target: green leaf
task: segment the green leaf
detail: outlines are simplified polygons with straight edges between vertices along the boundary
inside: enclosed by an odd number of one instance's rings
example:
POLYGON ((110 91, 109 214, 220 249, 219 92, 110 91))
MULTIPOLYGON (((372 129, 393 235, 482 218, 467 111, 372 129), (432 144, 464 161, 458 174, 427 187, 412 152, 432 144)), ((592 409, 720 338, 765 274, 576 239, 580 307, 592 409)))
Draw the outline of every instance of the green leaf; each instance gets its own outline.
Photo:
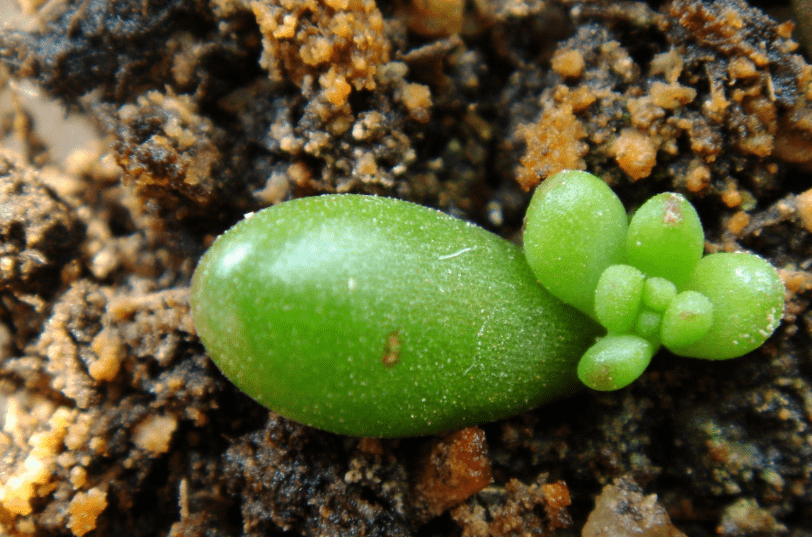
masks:
POLYGON ((606 183, 589 173, 578 171, 565 171, 550 177, 535 192, 526 215, 524 237, 525 255, 538 280, 555 296, 594 317, 595 290, 601 275, 607 267, 623 262, 623 251, 628 219, 623 205, 606 183))
POLYGON ((702 255, 704 247, 704 235, 700 220, 693 206, 681 194, 671 193, 663 193, 650 199, 639 208, 631 220, 626 240, 626 254, 628 263, 638 268, 650 277, 661 277, 672 282, 680 289, 686 281, 702 255))
POLYGON ((627 265, 612 265, 605 270, 599 280, 595 294, 595 309, 598 319, 610 332, 625 333, 633 329, 640 307, 645 278, 641 271, 634 267, 627 265))
POLYGON ((636 320, 635 325, 635 330, 637 334, 653 343, 659 347, 659 334, 663 317, 662 313, 657 312, 648 308, 642 307, 636 320))
POLYGON ((670 303, 663 316, 661 328, 661 343, 679 355, 679 349, 696 342, 703 338, 709 331, 713 323, 713 305, 709 299, 701 293, 689 290, 678 294, 670 303))
POLYGON ((620 389, 628 385, 639 377, 647 368, 656 349, 649 341, 634 335, 614 335, 610 334, 600 340, 585 353, 578 365, 578 377, 587 386, 595 390, 608 391, 620 389))
POLYGON ((699 292, 708 298, 713 304, 713 324, 706 336, 696 343, 674 350, 679 355, 709 359, 725 359, 741 356, 761 346, 777 327, 783 314, 784 298, 784 287, 774 267, 761 257, 746 253, 715 253, 702 258, 684 288, 699 292))
POLYGON ((677 295, 677 288, 671 281, 658 277, 648 277, 644 284, 642 301, 644 305, 658 312, 664 312, 673 298, 677 295))
POLYGON ((430 434, 506 417, 574 392, 580 386, 576 377, 577 362, 601 329, 596 324, 540 287, 519 247, 478 227, 424 207, 398 200, 355 195, 335 195, 294 200, 260 211, 223 234, 206 253, 195 271, 191 293, 192 314, 198 333, 215 363, 240 389, 270 409, 296 421, 344 435, 387 437, 430 434))

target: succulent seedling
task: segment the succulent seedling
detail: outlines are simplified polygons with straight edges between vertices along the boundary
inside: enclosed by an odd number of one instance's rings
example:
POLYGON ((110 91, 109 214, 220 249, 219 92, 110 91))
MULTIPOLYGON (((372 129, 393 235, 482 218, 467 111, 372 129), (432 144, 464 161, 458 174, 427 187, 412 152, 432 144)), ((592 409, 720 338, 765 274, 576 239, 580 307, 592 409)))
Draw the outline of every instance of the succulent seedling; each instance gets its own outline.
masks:
POLYGON ((634 213, 629 224, 620 200, 602 180, 586 172, 566 171, 549 178, 535 193, 527 213, 524 239, 526 257, 541 283, 556 296, 600 322, 608 333, 586 352, 578 366, 578 377, 589 387, 599 390, 613 390, 627 386, 644 371, 661 344, 677 355, 715 360, 739 357, 761 346, 777 327, 783 312, 784 288, 775 269, 761 257, 747 253, 717 253, 703 257, 704 234, 696 209, 680 194, 663 193, 648 200, 634 213))
POLYGON ((191 293, 192 314, 200 338, 223 373, 252 398, 284 416, 331 432, 359 436, 391 437, 430 434, 506 417, 575 392, 581 379, 588 387, 603 390, 622 388, 640 376, 661 344, 678 354, 710 359, 738 357, 761 345, 777 326, 783 307, 783 288, 774 269, 765 260, 751 254, 714 254, 702 258, 703 233, 696 211, 681 195, 657 195, 639 209, 630 222, 620 201, 604 182, 584 172, 564 172, 546 181, 535 194, 527 213, 524 250, 480 228, 431 209, 398 200, 357 195, 332 195, 288 201, 251 215, 218 238, 195 270, 191 293))

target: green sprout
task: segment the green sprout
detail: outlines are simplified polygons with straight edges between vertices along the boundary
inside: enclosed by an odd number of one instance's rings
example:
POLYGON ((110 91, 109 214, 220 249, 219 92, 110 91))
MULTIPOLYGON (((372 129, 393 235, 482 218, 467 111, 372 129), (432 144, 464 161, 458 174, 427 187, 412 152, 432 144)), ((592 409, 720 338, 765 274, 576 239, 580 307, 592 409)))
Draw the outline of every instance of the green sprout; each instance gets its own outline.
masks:
POLYGON ((196 329, 215 363, 242 390, 262 404, 291 419, 332 432, 357 436, 395 437, 430 434, 503 418, 574 393, 583 384, 602 391, 623 388, 643 373, 661 344, 680 355, 712 359, 737 357, 760 346, 777 326, 783 309, 783 288, 775 270, 765 260, 751 254, 714 254, 702 258, 703 232, 694 208, 678 194, 656 195, 636 212, 630 223, 621 201, 602 180, 584 172, 564 172, 547 180, 534 195, 527 214, 524 249, 480 228, 434 210, 399 200, 346 194, 292 200, 255 213, 221 235, 199 262, 192 281, 191 306, 196 329))
POLYGON ((525 231, 525 255, 540 282, 555 296, 599 321, 608 333, 585 353, 578 367, 578 376, 585 385, 597 390, 613 390, 625 387, 641 375, 661 344, 677 355, 715 360, 739 357, 761 346, 779 325, 784 305, 784 289, 776 270, 763 258, 747 253, 718 253, 703 257, 704 234, 697 212, 683 196, 673 193, 660 194, 648 200, 635 212, 627 226, 622 204, 602 180, 586 172, 566 171, 549 178, 535 193, 527 213, 525 231))

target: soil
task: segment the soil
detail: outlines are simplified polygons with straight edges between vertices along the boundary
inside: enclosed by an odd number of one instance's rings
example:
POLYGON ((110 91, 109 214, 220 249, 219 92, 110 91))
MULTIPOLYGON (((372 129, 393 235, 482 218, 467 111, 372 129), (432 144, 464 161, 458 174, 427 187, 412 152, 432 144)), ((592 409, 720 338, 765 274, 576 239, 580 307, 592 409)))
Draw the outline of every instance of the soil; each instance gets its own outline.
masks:
POLYGON ((812 520, 812 68, 797 41, 808 42, 807 16, 794 19, 788 2, 748 4, 742 0, 672 1, 480 0, 237 0, 138 2, 131 0, 22 1, 26 30, 0 30, 0 85, 8 98, 0 115, 0 357, 0 533, 8 535, 224 536, 229 535, 487 536, 554 535, 809 536, 812 520), (620 392, 583 394, 512 418, 434 437, 381 440, 340 437, 289 421, 244 396, 217 371, 194 332, 187 292, 196 261, 217 235, 251 211, 294 198, 333 191, 393 196, 441 209, 515 241, 533 188, 556 171, 575 168, 591 171, 608 181, 630 211, 657 192, 680 191, 696 205, 706 230, 706 252, 748 250, 775 264, 788 290, 783 324, 762 348, 734 361, 693 361, 660 352, 643 378, 620 392), (63 157, 54 152, 46 131, 19 92, 31 82, 73 114, 91 119, 99 137, 63 157))

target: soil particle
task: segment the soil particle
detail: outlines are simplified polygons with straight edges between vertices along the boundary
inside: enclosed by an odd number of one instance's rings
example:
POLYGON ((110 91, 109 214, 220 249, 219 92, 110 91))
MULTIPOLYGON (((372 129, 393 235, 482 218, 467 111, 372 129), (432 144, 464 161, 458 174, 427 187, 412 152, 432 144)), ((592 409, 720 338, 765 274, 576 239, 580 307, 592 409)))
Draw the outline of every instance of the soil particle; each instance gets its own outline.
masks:
POLYGON ((187 96, 178 96, 152 91, 139 97, 135 104, 127 104, 118 109, 115 115, 115 126, 109 129, 115 133, 114 152, 119 164, 128 178, 135 182, 136 188, 143 197, 155 200, 161 209, 182 220, 191 209, 197 212, 204 211, 213 204, 217 192, 217 177, 223 158, 218 147, 217 139, 223 137, 223 133, 215 128, 211 120, 199 114, 196 104, 187 96))
POLYGON ((50 298, 49 292, 57 286, 62 268, 69 263, 83 237, 84 228, 69 206, 41 181, 38 174, 32 168, 19 167, 7 158, 0 156, 0 290, 20 298, 25 295, 38 295, 45 294, 44 298, 50 298))
POLYGON ((664 508, 657 501, 656 495, 644 496, 642 489, 629 478, 617 478, 612 485, 606 485, 597 499, 595 508, 590 515, 581 535, 587 537, 611 536, 620 537, 640 536, 645 537, 686 537, 683 533, 673 526, 664 508))
POLYGON ((229 484, 232 494, 248 489, 252 492, 241 503, 244 535, 265 535, 276 528, 311 535, 343 535, 398 536, 411 534, 411 525, 404 500, 408 487, 403 469, 388 450, 369 449, 369 445, 359 445, 355 451, 348 451, 342 447, 343 440, 339 437, 314 431, 272 414, 264 428, 237 439, 224 455, 225 471, 233 477, 229 484))
POLYGON ((777 522, 773 516, 766 510, 762 508, 753 499, 741 498, 726 508, 722 516, 721 523, 717 531, 718 535, 727 536, 760 535, 785 535, 788 531, 784 525, 777 522))
POLYGON ((547 476, 541 474, 528 486, 515 478, 503 485, 488 488, 466 503, 452 510, 451 515, 454 520, 462 529, 462 534, 467 537, 517 537, 525 535, 538 535, 543 536, 557 534, 558 530, 571 528, 572 520, 567 509, 570 504, 569 490, 563 482, 547 483, 547 476))
POLYGON ((487 452, 487 445, 484 432, 479 427, 470 427, 436 439, 430 446, 418 463, 417 474, 413 486, 415 494, 414 502, 422 520, 428 521, 462 502, 488 485, 492 483, 492 474, 487 452))
POLYGON ((70 279, 75 271, 74 261, 78 254, 77 249, 84 237, 84 226, 71 209, 55 192, 44 184, 38 171, 25 166, 19 166, 9 157, 0 154, 0 305, 0 323, 8 327, 8 345, 17 350, 21 349, 28 338, 35 334, 50 301, 59 287, 62 279, 70 279))

